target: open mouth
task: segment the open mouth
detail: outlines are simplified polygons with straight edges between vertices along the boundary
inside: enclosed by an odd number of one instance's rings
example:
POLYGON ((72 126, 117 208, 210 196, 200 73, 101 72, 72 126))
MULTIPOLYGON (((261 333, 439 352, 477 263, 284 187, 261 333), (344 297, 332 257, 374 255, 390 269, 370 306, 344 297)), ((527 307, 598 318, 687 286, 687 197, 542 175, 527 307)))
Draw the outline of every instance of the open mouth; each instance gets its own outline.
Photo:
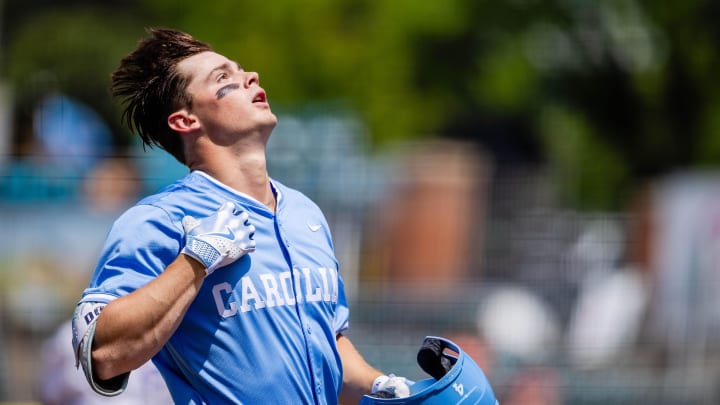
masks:
POLYGON ((261 103, 265 103, 267 100, 265 92, 260 91, 257 95, 256 95, 252 101, 253 103, 257 103, 257 102, 261 103))

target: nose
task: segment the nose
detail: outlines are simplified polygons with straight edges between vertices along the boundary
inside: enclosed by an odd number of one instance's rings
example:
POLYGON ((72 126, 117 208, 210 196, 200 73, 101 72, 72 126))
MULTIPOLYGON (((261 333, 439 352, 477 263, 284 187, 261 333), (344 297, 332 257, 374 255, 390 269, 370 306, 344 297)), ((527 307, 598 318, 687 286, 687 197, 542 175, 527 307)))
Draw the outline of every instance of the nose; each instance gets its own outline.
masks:
POLYGON ((253 84, 255 85, 259 85, 259 74, 256 72, 246 72, 245 80, 244 82, 245 88, 250 88, 253 84))

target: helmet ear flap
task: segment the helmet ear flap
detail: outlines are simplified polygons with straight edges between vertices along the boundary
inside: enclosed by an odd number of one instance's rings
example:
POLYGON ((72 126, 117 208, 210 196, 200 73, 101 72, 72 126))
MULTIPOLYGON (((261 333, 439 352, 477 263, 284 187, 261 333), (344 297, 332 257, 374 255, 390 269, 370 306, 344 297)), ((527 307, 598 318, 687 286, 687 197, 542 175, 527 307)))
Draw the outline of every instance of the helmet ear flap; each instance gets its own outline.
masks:
POLYGON ((417 356, 417 363, 424 371, 438 381, 450 371, 458 358, 452 358, 445 354, 445 351, 448 347, 446 341, 431 337, 427 337, 419 350, 417 356))

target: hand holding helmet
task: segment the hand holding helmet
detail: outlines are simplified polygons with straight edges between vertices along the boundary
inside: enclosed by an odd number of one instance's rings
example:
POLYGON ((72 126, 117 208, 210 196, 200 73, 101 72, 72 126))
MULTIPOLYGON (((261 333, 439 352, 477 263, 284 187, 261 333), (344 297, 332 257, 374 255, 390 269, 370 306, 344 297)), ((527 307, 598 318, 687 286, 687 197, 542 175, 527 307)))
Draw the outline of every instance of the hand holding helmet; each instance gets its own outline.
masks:
POLYGON ((407 398, 410 394, 410 386, 414 383, 404 377, 399 377, 392 374, 387 375, 382 375, 376 378, 373 385, 372 390, 373 397, 380 398, 407 398))
POLYGON ((498 405, 492 387, 481 369, 473 360, 454 343, 444 338, 430 336, 425 338, 417 356, 418 363, 422 369, 432 377, 415 382, 411 382, 403 377, 397 377, 390 375, 378 377, 374 386, 372 395, 364 395, 358 405, 402 404, 407 405, 449 405, 463 403, 470 403, 480 405, 498 405), (409 395, 402 397, 395 395, 402 393, 403 385, 409 389, 409 395), (386 395, 392 390, 393 396, 381 396, 386 395))

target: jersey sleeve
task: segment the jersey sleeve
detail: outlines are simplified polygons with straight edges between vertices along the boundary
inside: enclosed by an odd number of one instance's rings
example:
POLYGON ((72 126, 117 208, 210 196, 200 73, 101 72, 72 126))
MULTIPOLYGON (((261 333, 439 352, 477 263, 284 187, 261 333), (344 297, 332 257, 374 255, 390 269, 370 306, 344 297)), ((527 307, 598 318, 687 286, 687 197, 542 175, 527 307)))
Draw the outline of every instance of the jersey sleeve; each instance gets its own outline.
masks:
POLYGON ((347 302, 343 280, 342 282, 342 277, 338 277, 338 300, 334 320, 334 325, 335 333, 338 334, 345 332, 349 329, 349 306, 347 302))
POLYGON ((173 218, 163 209, 150 205, 138 205, 128 210, 115 221, 107 237, 89 286, 83 294, 81 301, 94 294, 107 294, 119 297, 132 292, 157 277, 179 255, 181 244, 185 242, 181 223, 173 218))

